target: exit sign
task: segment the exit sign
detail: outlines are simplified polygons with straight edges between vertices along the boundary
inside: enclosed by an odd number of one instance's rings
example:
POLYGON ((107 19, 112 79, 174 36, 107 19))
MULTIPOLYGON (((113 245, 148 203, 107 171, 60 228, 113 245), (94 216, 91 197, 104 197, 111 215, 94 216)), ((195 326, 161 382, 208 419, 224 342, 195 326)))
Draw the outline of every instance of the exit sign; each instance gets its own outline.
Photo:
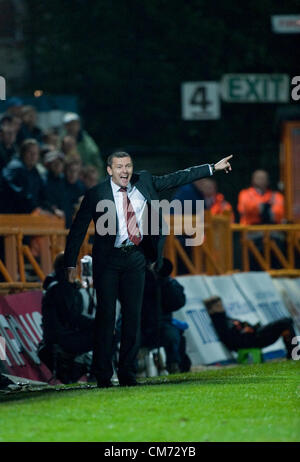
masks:
POLYGON ((221 84, 221 93, 223 100, 227 102, 246 103, 284 103, 289 101, 289 88, 290 84, 288 75, 284 74, 226 74, 222 77, 221 84))

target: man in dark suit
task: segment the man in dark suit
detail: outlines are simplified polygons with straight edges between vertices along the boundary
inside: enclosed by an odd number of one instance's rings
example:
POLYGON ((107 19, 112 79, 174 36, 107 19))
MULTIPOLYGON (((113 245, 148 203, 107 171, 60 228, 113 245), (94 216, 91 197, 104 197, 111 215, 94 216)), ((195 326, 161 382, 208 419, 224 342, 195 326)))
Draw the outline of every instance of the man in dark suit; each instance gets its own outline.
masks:
POLYGON ((144 285, 146 260, 156 265, 157 270, 161 267, 164 239, 162 228, 162 211, 156 209, 156 216, 152 214, 153 204, 158 202, 158 192, 190 183, 198 179, 210 176, 216 171, 223 170, 227 172, 231 170, 229 161, 232 156, 227 157, 215 164, 207 164, 190 168, 163 176, 154 176, 145 170, 134 174, 131 156, 125 152, 116 152, 109 156, 107 170, 110 178, 87 191, 72 225, 67 240, 65 252, 65 266, 69 282, 73 282, 76 276, 76 262, 81 245, 91 220, 95 223, 95 238, 93 248, 93 277, 98 303, 95 325, 93 368, 99 387, 110 387, 113 373, 112 360, 116 302, 118 297, 122 308, 122 327, 118 374, 120 386, 132 386, 137 385, 135 377, 135 361, 139 346, 140 324, 140 317, 144 285), (143 231, 143 225, 149 216, 159 218, 157 232, 149 234, 143 231), (108 229, 104 227, 107 221, 108 229))

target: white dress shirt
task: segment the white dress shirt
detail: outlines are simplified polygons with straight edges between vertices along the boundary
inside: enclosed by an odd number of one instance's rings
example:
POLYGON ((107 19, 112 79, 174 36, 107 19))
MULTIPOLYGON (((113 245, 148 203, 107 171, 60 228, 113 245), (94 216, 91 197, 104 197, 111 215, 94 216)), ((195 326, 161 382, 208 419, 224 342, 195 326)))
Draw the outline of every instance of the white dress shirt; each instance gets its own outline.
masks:
MULTIPOLYGON (((121 247, 121 244, 125 242, 126 245, 134 245, 132 241, 129 240, 126 221, 124 213, 123 204, 123 194, 120 190, 120 186, 114 183, 111 178, 111 185, 115 203, 116 207, 117 216, 118 222, 118 230, 114 246, 117 247, 121 247)), ((127 187, 127 194, 129 198, 136 216, 137 224, 139 228, 142 237, 143 237, 142 226, 142 219, 146 204, 146 199, 135 186, 132 186, 130 182, 127 187)))

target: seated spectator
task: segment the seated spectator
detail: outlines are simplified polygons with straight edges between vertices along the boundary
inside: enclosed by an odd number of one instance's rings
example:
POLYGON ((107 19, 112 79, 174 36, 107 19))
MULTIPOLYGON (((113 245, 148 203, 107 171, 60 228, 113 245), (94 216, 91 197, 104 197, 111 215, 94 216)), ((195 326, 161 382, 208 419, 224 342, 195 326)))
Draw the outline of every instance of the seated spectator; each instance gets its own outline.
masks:
POLYGON ((45 196, 45 185, 36 167, 39 157, 39 147, 38 142, 34 139, 26 139, 23 143, 20 149, 20 158, 14 158, 3 168, 1 178, 1 184, 0 205, 1 213, 31 213, 37 208, 49 208, 45 196))
POLYGON ((173 197, 173 201, 175 199, 180 200, 181 203, 184 204, 184 201, 187 200, 192 201, 192 214, 196 215, 196 201, 204 201, 204 196, 202 191, 200 188, 200 181, 202 180, 197 180, 192 183, 179 187, 173 197))
POLYGON ((81 167, 81 161, 76 158, 69 158, 65 163, 65 171, 66 201, 65 216, 66 222, 66 226, 68 229, 71 225, 75 206, 78 202, 80 197, 84 195, 86 189, 83 183, 80 179, 81 167))
POLYGON ((64 273, 64 255, 62 251, 56 258, 54 262, 54 272, 47 276, 43 285, 44 292, 42 300, 42 317, 43 339, 39 347, 39 356, 51 371, 55 371, 58 379, 65 383, 70 383, 76 381, 87 371, 91 361, 82 368, 75 370, 76 356, 81 355, 92 350, 94 323, 94 319, 83 314, 84 308, 83 298, 80 290, 81 286, 77 283, 69 283, 66 279, 64 273))
POLYGON ((55 151, 55 147, 54 145, 50 145, 42 144, 40 150, 40 159, 36 166, 38 171, 40 175, 44 178, 47 172, 47 169, 45 165, 44 164, 45 155, 50 151, 55 151))
POLYGON ((51 145, 55 148, 53 149, 58 149, 59 147, 59 136, 54 129, 50 129, 43 134, 42 141, 42 146, 47 145, 51 145))
POLYGON ((292 344, 292 340, 296 335, 294 329, 292 318, 282 318, 264 326, 254 325, 227 317, 221 298, 216 295, 203 301, 210 316, 211 320, 220 340, 229 350, 234 351, 244 348, 263 348, 269 346, 282 337, 287 351, 287 359, 291 359, 292 350, 296 345, 292 344))
POLYGON ((6 114, 12 117, 16 116, 17 117, 22 118, 23 101, 20 98, 16 97, 10 97, 12 98, 8 99, 7 104, 6 114))
POLYGON ((80 155, 83 165, 92 165, 96 167, 99 173, 99 177, 100 179, 104 178, 104 166, 102 158, 98 147, 95 142, 92 138, 86 131, 82 129, 79 115, 75 113, 66 113, 64 116, 63 121, 66 132, 66 134, 74 137, 76 141, 77 145, 77 149, 80 155))
POLYGON ((16 133, 12 123, 3 123, 0 127, 0 170, 15 156, 18 154, 16 143, 15 144, 16 138, 16 133))
POLYGON ((205 209, 210 210, 212 215, 216 215, 221 214, 226 211, 231 212, 231 221, 234 222, 234 215, 231 204, 225 200, 224 195, 219 192, 218 194, 216 181, 214 179, 206 178, 197 181, 199 190, 203 193, 204 199, 205 209))
POLYGON ((20 117, 12 115, 6 114, 1 118, 0 125, 2 127, 7 125, 13 129, 16 137, 20 129, 22 123, 22 119, 20 117))
POLYGON ((240 191, 238 198, 238 211, 240 215, 240 223, 246 225, 279 223, 283 223, 284 213, 284 197, 280 192, 272 191, 269 187, 269 176, 267 172, 263 170, 256 170, 252 175, 251 186, 248 188, 240 191))
POLYGON ((35 108, 32 106, 24 106, 22 109, 22 124, 17 136, 17 142, 20 146, 23 141, 29 138, 32 139, 36 139, 40 144, 42 143, 43 133, 40 128, 36 126, 37 114, 35 108))
POLYGON ((185 185, 177 189, 176 193, 174 194, 173 199, 177 199, 181 201, 182 205, 186 199, 192 201, 192 213, 196 215, 196 201, 204 201, 204 207, 206 210, 210 210, 213 215, 220 214, 226 211, 230 211, 232 215, 232 221, 234 221, 234 215, 232 210, 232 206, 225 200, 223 194, 217 192, 217 186, 215 180, 208 178, 204 178, 206 179, 197 180, 191 184, 185 185))
POLYGON ((88 165, 82 168, 81 179, 87 189, 89 189, 97 185, 99 181, 99 175, 98 171, 95 167, 91 165, 88 165))
POLYGON ((51 209, 55 215, 65 219, 66 207, 66 182, 65 184, 63 169, 64 171, 64 155, 59 151, 52 150, 47 153, 44 158, 44 163, 47 170, 45 176, 45 190, 46 198, 49 204, 51 209))
POLYGON ((77 149, 77 144, 76 139, 73 137, 75 136, 67 135, 62 138, 61 149, 67 160, 70 157, 76 157, 76 156, 80 159, 81 159, 80 155, 77 149))

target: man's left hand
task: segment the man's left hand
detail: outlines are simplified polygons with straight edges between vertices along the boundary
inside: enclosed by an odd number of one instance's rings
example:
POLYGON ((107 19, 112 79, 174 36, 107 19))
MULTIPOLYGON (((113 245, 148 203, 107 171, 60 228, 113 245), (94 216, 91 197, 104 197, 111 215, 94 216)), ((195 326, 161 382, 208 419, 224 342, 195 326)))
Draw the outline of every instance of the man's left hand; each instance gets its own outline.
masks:
POLYGON ((227 173, 232 170, 232 168, 229 162, 229 160, 234 156, 232 155, 229 156, 224 158, 217 163, 215 165, 215 171, 218 171, 225 170, 226 174, 227 173))

